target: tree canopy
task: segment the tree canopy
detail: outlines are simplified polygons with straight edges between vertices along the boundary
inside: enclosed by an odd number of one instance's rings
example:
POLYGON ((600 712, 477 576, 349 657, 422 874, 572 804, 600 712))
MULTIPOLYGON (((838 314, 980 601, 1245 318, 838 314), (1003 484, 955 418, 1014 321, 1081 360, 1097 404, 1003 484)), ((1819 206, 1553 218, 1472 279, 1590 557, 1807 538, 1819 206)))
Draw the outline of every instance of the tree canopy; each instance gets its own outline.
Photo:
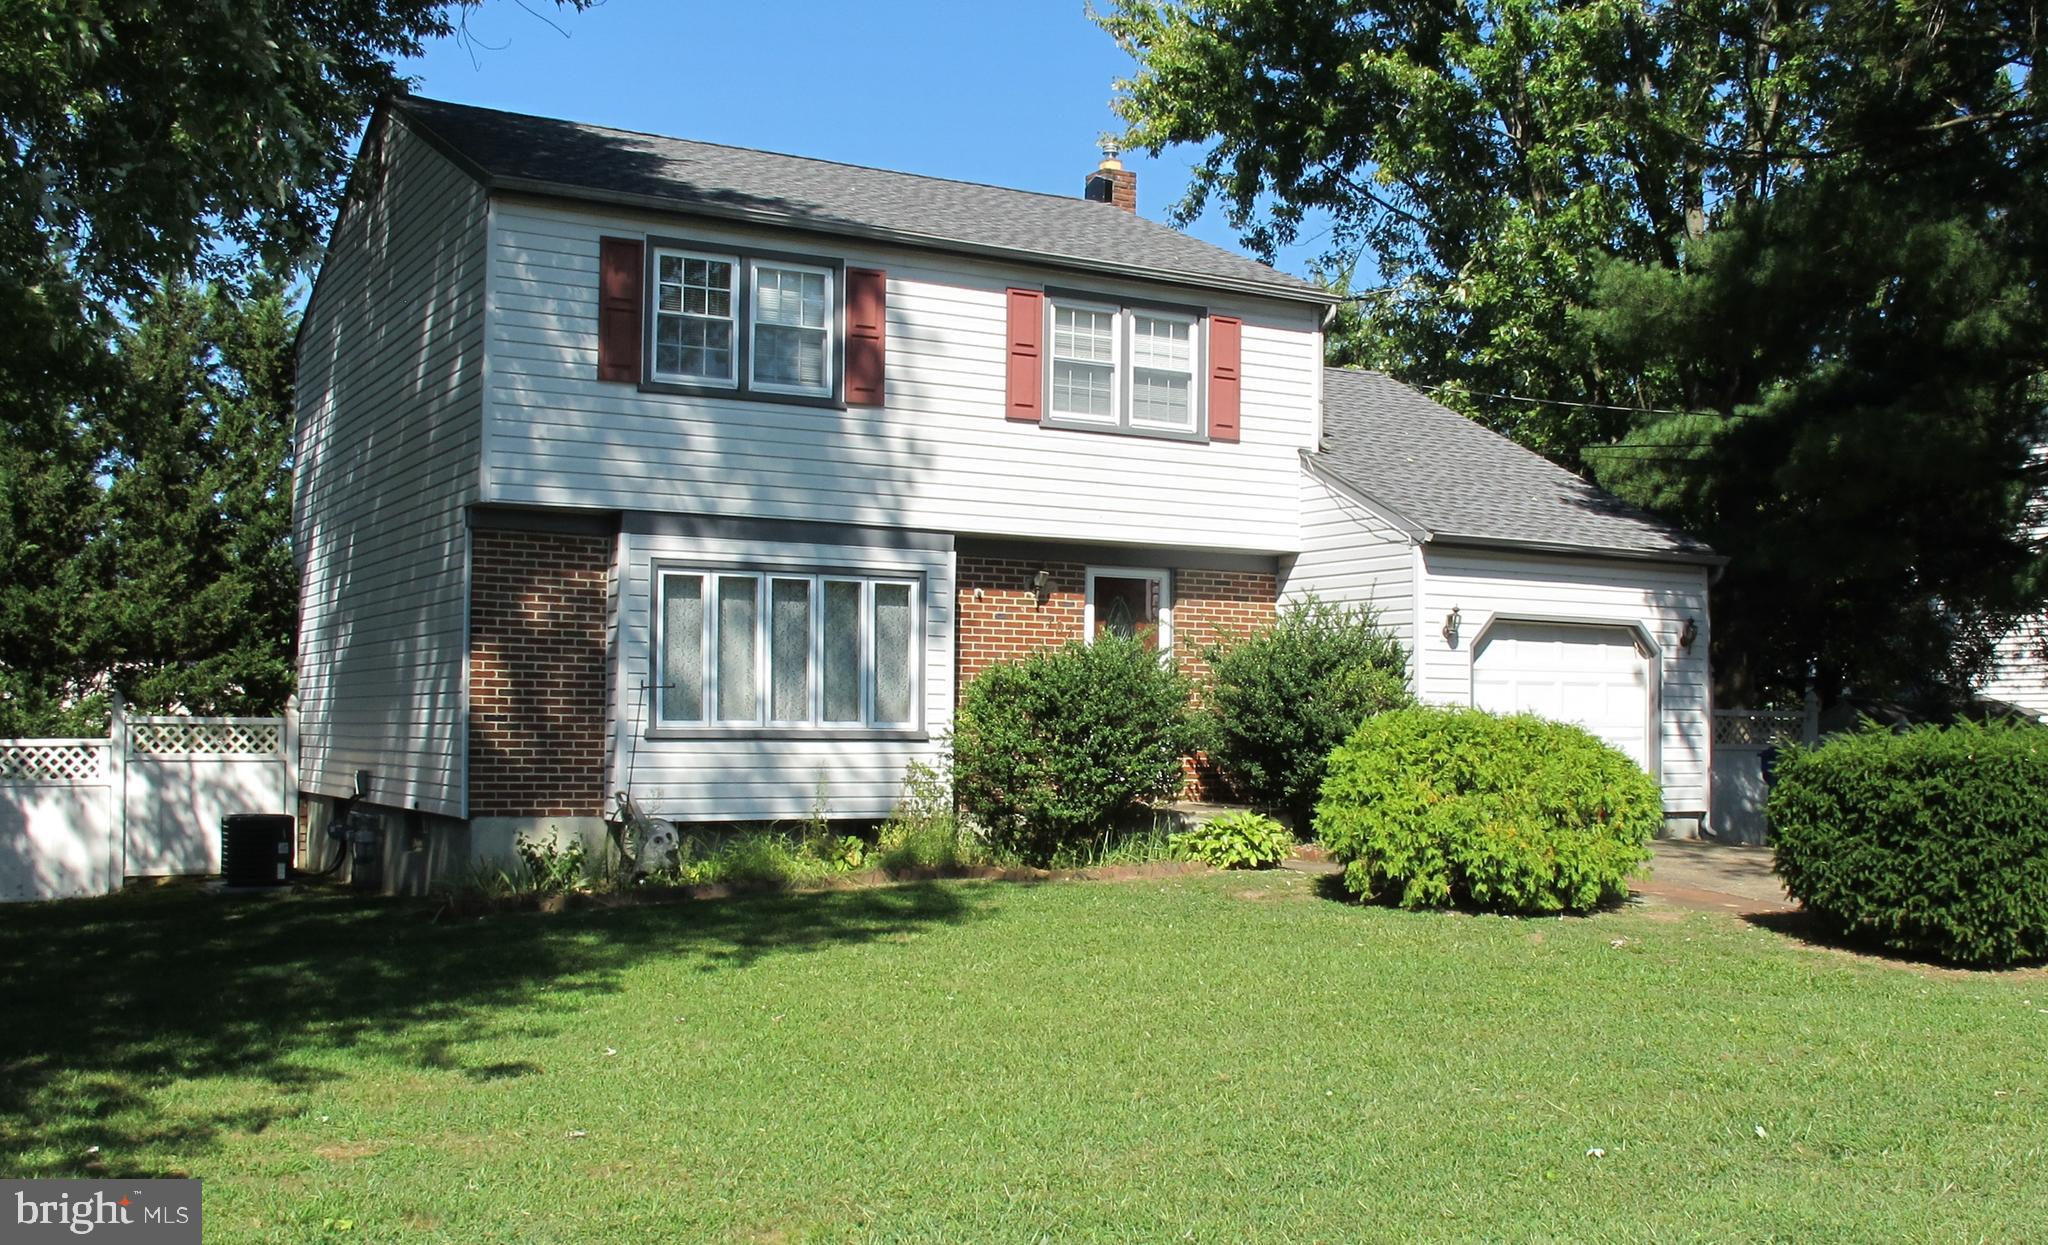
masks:
POLYGON ((297 581, 288 544, 290 521, 291 345, 296 326, 281 277, 259 277, 251 292, 170 281, 137 305, 132 323, 119 327, 101 386, 72 407, 0 426, 0 736, 92 733, 101 727, 108 693, 118 688, 136 705, 154 712, 275 713, 290 693, 297 581))
POLYGON ((8 340, 0 355, 0 735, 92 731, 114 687, 149 708, 274 713, 290 690, 295 584, 287 548, 291 277, 311 263, 343 190, 352 140, 379 96, 407 85, 395 62, 456 29, 473 0, 13 0, 0 6, 0 321, 8 340))
POLYGON ((1327 216, 1331 272, 1369 254, 1379 273, 1330 335, 1333 362, 1379 367, 1706 536, 1733 560, 1716 594, 1716 656, 1725 694, 1745 701, 1795 691, 1813 668, 1825 695, 1956 684, 1982 665, 1989 637, 2043 598, 2042 551, 2025 538, 2029 443, 2041 438, 2048 337, 2041 278, 2048 236, 2048 165, 2037 69, 2045 25, 2039 3, 1749 0, 1308 0, 1278 7, 1253 0, 1121 0, 1101 22, 1140 62, 1120 101, 1134 146, 1200 145, 1204 151, 1178 217, 1219 202, 1251 247, 1268 253, 1327 216))

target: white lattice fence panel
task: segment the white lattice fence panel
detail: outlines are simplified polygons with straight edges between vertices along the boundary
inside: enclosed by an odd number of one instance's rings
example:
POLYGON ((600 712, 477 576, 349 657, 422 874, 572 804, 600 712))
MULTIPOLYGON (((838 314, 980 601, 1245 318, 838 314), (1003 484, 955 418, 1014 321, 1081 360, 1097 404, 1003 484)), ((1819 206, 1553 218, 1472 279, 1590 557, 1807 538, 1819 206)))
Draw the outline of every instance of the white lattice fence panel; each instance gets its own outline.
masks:
POLYGON ((107 745, 104 740, 0 740, 0 781, 44 783, 91 783, 107 779, 107 745))
POLYGON ((229 719, 139 718, 128 721, 131 757, 212 756, 273 756, 283 748, 284 723, 277 719, 229 719))
POLYGON ((1802 723, 1802 715, 1796 712, 1731 710, 1716 710, 1713 715, 1715 746, 1763 748, 1784 737, 1798 737, 1802 723))

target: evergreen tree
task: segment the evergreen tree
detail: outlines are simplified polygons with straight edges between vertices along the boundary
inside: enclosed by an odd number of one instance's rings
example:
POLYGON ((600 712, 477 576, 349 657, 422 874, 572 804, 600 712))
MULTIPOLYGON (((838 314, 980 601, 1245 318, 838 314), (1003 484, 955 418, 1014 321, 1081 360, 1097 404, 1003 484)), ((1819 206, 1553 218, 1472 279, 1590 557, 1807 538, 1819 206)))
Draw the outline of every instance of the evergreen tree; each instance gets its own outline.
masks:
POLYGON ((1218 198, 1254 248, 1290 242, 1314 213, 1334 220, 1331 266, 1341 271, 1369 252, 1380 276, 1330 338, 1333 361, 1378 366, 1707 536, 1734 560, 1715 590, 1715 658, 1729 704, 1798 693, 1812 667, 1825 696, 1959 685, 1982 666, 1990 636, 2044 598, 2043 553, 2024 534, 2028 443, 2039 440, 2048 357, 2048 159, 2037 69, 2046 23, 2038 2, 1632 0, 1590 6, 1558 0, 1309 0, 1277 7, 1254 0, 1122 1, 1102 22, 1140 62, 1121 102, 1134 146, 1205 145, 1181 217, 1218 198))

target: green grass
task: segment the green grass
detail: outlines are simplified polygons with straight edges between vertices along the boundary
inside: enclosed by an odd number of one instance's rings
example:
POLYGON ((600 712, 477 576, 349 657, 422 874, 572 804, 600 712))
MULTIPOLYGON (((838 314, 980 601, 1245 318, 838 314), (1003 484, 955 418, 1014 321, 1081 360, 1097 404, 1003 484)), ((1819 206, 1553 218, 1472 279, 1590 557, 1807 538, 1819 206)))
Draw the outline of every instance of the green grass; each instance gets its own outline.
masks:
POLYGON ((434 923, 432 906, 313 897, 232 901, 173 892, 0 910, 0 1174, 203 1176, 208 1242, 894 1240, 1978 1241, 2036 1238, 2048 1221, 2048 976, 1946 974, 1822 952, 1723 916, 1627 911, 1587 919, 1524 921, 1355 907, 1320 896, 1312 880, 1283 873, 1032 886, 960 883, 434 923))

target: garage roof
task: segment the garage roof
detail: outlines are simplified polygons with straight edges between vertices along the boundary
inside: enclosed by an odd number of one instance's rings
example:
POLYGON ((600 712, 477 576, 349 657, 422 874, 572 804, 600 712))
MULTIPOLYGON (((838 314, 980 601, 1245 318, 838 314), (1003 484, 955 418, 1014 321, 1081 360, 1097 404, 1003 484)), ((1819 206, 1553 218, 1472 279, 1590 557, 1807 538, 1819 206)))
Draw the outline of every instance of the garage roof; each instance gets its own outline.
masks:
POLYGON ((1026 191, 707 143, 408 96, 389 104, 481 181, 492 188, 622 204, 1102 272, 1160 279, 1326 305, 1336 300, 1329 290, 1129 212, 1081 197, 1026 191))
POLYGON ((1590 484, 1570 472, 1378 371, 1325 369, 1323 444, 1310 460, 1423 541, 1654 560, 1717 564, 1726 561, 1704 542, 1590 484))

